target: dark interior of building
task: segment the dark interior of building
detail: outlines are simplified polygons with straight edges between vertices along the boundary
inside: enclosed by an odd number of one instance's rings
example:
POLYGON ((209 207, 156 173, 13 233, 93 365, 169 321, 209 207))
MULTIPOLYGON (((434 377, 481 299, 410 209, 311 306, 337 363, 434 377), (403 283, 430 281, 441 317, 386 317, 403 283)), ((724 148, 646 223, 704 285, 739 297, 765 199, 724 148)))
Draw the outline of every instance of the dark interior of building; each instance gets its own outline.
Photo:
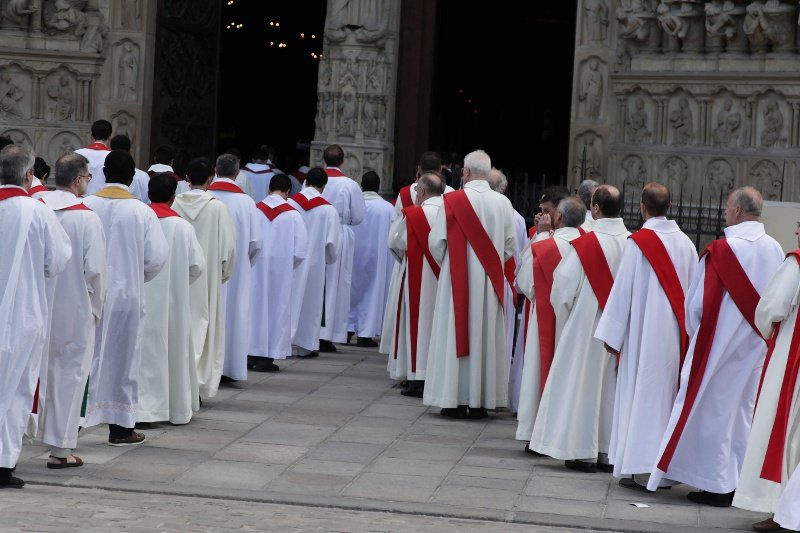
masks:
MULTIPOLYGON (((497 165, 516 178, 524 172, 538 183, 544 174, 548 183, 556 183, 568 173, 567 165, 576 0, 553 2, 532 2, 460 0, 439 0, 436 17, 429 136, 430 149, 462 154, 478 147, 486 149, 497 165)), ((326 0, 306 0, 302 2, 247 2, 236 0, 223 8, 219 133, 219 149, 239 148, 247 158, 253 147, 266 143, 278 146, 278 165, 290 170, 296 163, 296 145, 311 142, 315 129, 317 60, 311 55, 321 53, 326 0)))

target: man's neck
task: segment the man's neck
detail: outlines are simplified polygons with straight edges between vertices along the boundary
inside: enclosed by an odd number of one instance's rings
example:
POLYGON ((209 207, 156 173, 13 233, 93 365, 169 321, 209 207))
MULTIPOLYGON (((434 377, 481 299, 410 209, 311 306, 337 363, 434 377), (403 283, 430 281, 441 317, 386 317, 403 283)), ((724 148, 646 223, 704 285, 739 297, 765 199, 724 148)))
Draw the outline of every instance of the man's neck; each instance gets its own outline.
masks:
POLYGON ((92 142, 95 143, 102 144, 106 146, 108 146, 108 139, 96 139, 92 137, 92 142))
POLYGON ((76 190, 71 187, 63 187, 57 186, 55 190, 70 193, 78 197, 82 196, 79 191, 76 190))
POLYGON ((206 185, 197 186, 193 185, 190 185, 190 190, 199 190, 204 191, 207 189, 206 185))

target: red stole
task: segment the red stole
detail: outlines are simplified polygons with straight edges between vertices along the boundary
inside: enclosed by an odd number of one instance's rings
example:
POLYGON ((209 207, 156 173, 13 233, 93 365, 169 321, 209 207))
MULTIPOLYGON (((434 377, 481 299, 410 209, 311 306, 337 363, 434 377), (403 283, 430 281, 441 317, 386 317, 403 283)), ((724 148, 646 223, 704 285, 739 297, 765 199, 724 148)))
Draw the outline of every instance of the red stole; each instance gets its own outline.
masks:
POLYGON ((337 168, 327 167, 329 168, 325 168, 325 171, 328 177, 348 177, 337 168))
POLYGON ((675 315, 679 328, 681 337, 680 366, 682 367, 688 345, 689 340, 685 327, 685 295, 676 270, 672 261, 662 241, 654 231, 649 229, 641 229, 630 236, 633 242, 637 245, 656 275, 675 315))
POLYGON ((501 259, 464 191, 460 190, 443 196, 447 228, 447 237, 449 252, 456 339, 456 357, 464 357, 469 355, 469 285, 468 281, 467 244, 471 246, 492 285, 501 307, 504 303, 504 267, 501 259))
POLYGON ((179 217, 180 215, 172 209, 170 205, 166 203, 152 203, 150 206, 155 213, 158 218, 179 217))
POLYGON ((23 189, 14 187, 10 187, 6 188, 0 188, 0 201, 6 200, 10 198, 17 197, 30 197, 29 193, 23 189))
POLYGON ((582 236, 588 233, 586 230, 581 227, 579 227, 577 228, 580 236, 582 236))
POLYGON ((274 221, 280 214, 291 211, 296 211, 290 204, 286 203, 281 204, 274 208, 273 208, 262 202, 259 202, 256 206, 270 221, 274 221))
MULTIPOLYGON (((783 381, 781 386, 777 408, 760 477, 781 484, 784 455, 786 443, 786 433, 793 401, 794 392, 800 369, 800 320, 796 320, 790 346, 783 381)), ((800 262, 800 250, 796 250, 786 255, 800 262)), ((768 367, 768 363, 765 363, 764 375, 768 367)))
POLYGON ((46 186, 42 185, 32 186, 28 191, 28 194, 31 196, 38 193, 45 192, 50 192, 50 191, 46 186))
POLYGON ((406 208, 414 205, 411 194, 411 185, 402 187, 399 194, 401 204, 401 208, 406 208))
POLYGON ((504 275, 508 283, 512 293, 512 298, 515 303, 517 299, 517 292, 515 286, 516 262, 514 257, 510 257, 504 264, 504 275))
POLYGON ((81 210, 92 211, 89 207, 82 203, 80 203, 61 209, 63 211, 83 211, 81 210))
POLYGON ((97 142, 91 144, 86 147, 87 149, 105 151, 112 151, 109 147, 104 144, 97 142))
POLYGON ((304 195, 299 192, 290 197, 290 198, 302 208, 306 212, 318 207, 325 205, 331 205, 326 199, 321 196, 309 199, 304 195))
POLYGON ((440 268, 430 253, 428 242, 428 237, 431 229, 422 207, 418 206, 410 206, 403 209, 403 213, 406 218, 407 230, 407 268, 408 276, 410 333, 411 371, 416 372, 418 330, 421 289, 421 285, 423 274, 423 258, 427 260, 437 279, 440 273, 440 268))
POLYGON ((536 308, 536 317, 538 329, 540 358, 540 382, 541 390, 543 392, 554 356, 556 325, 555 313, 550 301, 550 297, 553 281, 553 274, 562 257, 554 237, 530 245, 534 259, 533 266, 534 288, 536 308))
POLYGON ((754 322, 755 310, 760 297, 725 238, 712 242, 702 254, 706 256, 702 317, 696 340, 684 404, 677 423, 657 466, 661 470, 666 472, 668 468, 696 400, 704 375, 712 345, 719 316, 719 310, 726 290, 743 316, 760 337, 761 336, 754 322))
POLYGON ((223 191, 244 194, 244 192, 239 186, 234 183, 227 182, 221 181, 214 181, 208 188, 209 191, 223 191))
POLYGON ((571 242, 577 254, 590 285, 595 295, 601 310, 604 309, 612 287, 614 279, 596 233, 589 232, 571 242))

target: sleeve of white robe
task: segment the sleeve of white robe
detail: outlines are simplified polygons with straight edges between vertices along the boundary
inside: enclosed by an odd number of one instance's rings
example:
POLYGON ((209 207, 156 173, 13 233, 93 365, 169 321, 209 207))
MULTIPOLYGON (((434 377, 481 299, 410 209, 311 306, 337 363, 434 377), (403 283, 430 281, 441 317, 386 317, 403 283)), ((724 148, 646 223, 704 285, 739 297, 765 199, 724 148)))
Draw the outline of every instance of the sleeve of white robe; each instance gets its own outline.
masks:
POLYGON ((518 252, 518 247, 516 233, 517 229, 513 214, 513 208, 511 205, 510 201, 506 200, 508 208, 508 212, 504 215, 504 255, 503 260, 504 262, 516 256, 518 252))
POLYGON ((260 215, 256 207, 250 210, 250 237, 248 251, 248 255, 251 267, 254 266, 257 259, 261 252, 263 245, 263 239, 259 217, 260 215))
POLYGON ((407 236, 406 217, 401 215, 398 219, 394 221, 390 230, 388 242, 389 249, 398 260, 402 262, 407 250, 407 236))
POLYGON ((236 230, 231 216, 226 208, 220 218, 220 226, 219 230, 221 251, 223 259, 222 264, 222 272, 221 279, 222 283, 226 283, 233 273, 236 256, 236 230))
POLYGON ((620 351, 623 342, 627 333, 633 296, 633 278, 637 266, 643 258, 641 252, 636 244, 629 239, 626 243, 618 270, 606 305, 603 312, 596 331, 594 337, 604 342, 616 351, 620 351))
POLYGON ((330 264, 335 263, 338 257, 338 250, 340 245, 342 232, 337 213, 333 210, 329 210, 330 214, 326 232, 325 257, 325 263, 330 264))
POLYGON ((201 244, 199 242, 194 231, 192 231, 191 235, 189 255, 190 264, 189 273, 189 280, 190 284, 194 283, 202 274, 206 268, 205 254, 201 244))
POLYGON ((306 226, 300 214, 296 211, 292 213, 294 220, 293 222, 295 227, 294 234, 294 268, 304 261, 307 255, 308 241, 308 234, 306 226))
POLYGON ((570 250, 556 269, 553 276, 553 283, 550 300, 556 316, 557 323, 563 323, 566 318, 569 314, 585 279, 585 275, 580 261, 574 249, 570 250))
POLYGON ((44 275, 48 278, 53 278, 60 274, 65 268, 72 255, 72 250, 71 241, 61 224, 52 210, 42 204, 39 204, 40 210, 44 215, 46 219, 46 228, 44 258, 44 275))
POLYGON ((86 225, 88 237, 84 242, 84 276, 89 293, 92 311, 96 325, 100 321, 105 300, 107 285, 107 267, 105 236, 101 221, 98 217, 91 217, 92 222, 86 225))
POLYGON ((144 263, 144 281, 148 282, 158 275, 169 256, 169 247, 158 219, 154 213, 148 209, 145 220, 146 227, 145 232, 144 263))
POLYGON ((435 261, 441 266, 444 260, 447 250, 447 237, 446 214, 444 207, 439 210, 429 235, 429 249, 435 261))
POLYGON ((519 266, 516 277, 516 284, 518 288, 529 300, 533 301, 535 296, 534 289, 533 264, 534 257, 530 246, 526 246, 522 252, 519 266))
POLYGON ((686 294, 685 312, 685 322, 687 334, 691 338, 699 327, 702 316, 704 286, 705 278, 706 255, 700 261, 689 289, 686 294))
POLYGON ((755 322, 765 339, 771 336, 775 324, 783 322, 789 315, 791 311, 797 304, 800 297, 800 287, 797 283, 799 266, 795 257, 789 257, 780 267, 767 286, 757 306, 755 316, 755 322))
POLYGON ((348 191, 349 192, 350 216, 349 225, 353 226, 361 224, 365 215, 366 206, 363 194, 358 184, 353 181, 348 191))

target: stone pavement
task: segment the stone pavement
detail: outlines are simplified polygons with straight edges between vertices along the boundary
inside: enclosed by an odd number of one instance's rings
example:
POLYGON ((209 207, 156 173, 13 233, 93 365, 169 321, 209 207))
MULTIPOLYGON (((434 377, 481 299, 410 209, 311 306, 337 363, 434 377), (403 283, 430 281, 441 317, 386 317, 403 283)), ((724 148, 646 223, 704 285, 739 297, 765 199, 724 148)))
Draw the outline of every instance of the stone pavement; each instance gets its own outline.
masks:
MULTIPOLYGON (((386 359, 372 350, 340 347, 340 352, 315 359, 280 361, 281 371, 275 374, 250 374, 250 381, 222 387, 217 397, 208 400, 190 424, 183 426, 160 425, 146 432, 148 441, 138 447, 108 447, 105 426, 81 433, 77 453, 87 463, 84 467, 57 471, 45 469, 46 448, 26 444, 17 472, 32 485, 13 495, 18 503, 50 495, 34 508, 43 513, 60 497, 93 499, 92 492, 35 485, 44 484, 103 490, 101 502, 132 498, 148 501, 178 502, 181 495, 213 499, 219 508, 250 509, 237 501, 390 512, 394 518, 409 514, 603 530, 636 531, 708 531, 745 530, 764 516, 735 509, 702 508, 684 499, 689 489, 683 486, 653 494, 620 489, 608 474, 583 474, 566 470, 559 461, 533 458, 523 452, 524 444, 514 440, 516 420, 504 410, 483 421, 457 421, 443 418, 416 399, 403 397, 386 372, 386 359), (648 508, 635 508, 633 502, 647 503, 648 508)), ((0 505, 6 505, 8 490, 0 494, 0 505)), ((239 515, 232 515, 233 522, 246 526, 239 515)), ((297 515, 308 516, 309 510, 298 507, 297 515)))

